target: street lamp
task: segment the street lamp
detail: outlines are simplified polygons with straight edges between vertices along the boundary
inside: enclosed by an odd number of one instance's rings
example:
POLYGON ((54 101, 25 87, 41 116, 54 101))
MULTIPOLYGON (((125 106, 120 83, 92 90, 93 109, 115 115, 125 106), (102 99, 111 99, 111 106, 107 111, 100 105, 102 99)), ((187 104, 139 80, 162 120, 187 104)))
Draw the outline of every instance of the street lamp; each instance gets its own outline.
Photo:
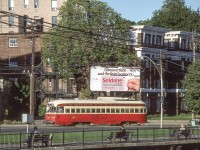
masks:
POLYGON ((163 104, 164 100, 163 87, 163 73, 162 60, 161 53, 160 56, 160 71, 157 65, 152 59, 147 56, 143 56, 140 58, 148 58, 153 64, 157 70, 160 76, 160 84, 161 86, 160 95, 161 93, 160 98, 160 128, 164 127, 163 126, 163 104))

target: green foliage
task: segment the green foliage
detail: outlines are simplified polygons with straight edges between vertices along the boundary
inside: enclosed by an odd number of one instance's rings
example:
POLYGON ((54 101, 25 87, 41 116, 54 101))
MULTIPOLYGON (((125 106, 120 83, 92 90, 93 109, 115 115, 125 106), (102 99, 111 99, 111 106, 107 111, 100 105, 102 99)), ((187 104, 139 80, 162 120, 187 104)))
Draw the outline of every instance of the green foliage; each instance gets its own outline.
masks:
POLYGON ((4 112, 3 116, 4 114, 4 119, 6 119, 9 114, 9 110, 7 108, 6 110, 5 108, 4 112))
POLYGON ((21 121, 11 120, 6 120, 6 119, 1 122, 4 124, 10 124, 8 125, 14 124, 12 125, 18 124, 22 124, 22 122, 21 121))
POLYGON ((15 95, 15 99, 19 101, 21 103, 23 103, 23 100, 25 100, 29 97, 30 93, 30 90, 29 85, 21 84, 16 81, 15 83, 14 83, 18 90, 19 90, 19 93, 16 97, 15 95))
POLYGON ((45 115, 46 109, 46 105, 40 104, 39 107, 38 113, 39 117, 44 117, 45 115))
POLYGON ((184 101, 187 109, 188 110, 192 112, 194 112, 194 114, 200 114, 200 82, 200 59, 197 59, 193 64, 188 67, 188 72, 185 77, 185 78, 182 82, 185 89, 185 97, 184 101))
POLYGON ((195 30, 198 32, 200 32, 200 25, 199 23, 200 19, 200 15, 199 10, 196 11, 192 10, 185 5, 185 1, 183 0, 165 0, 163 5, 161 8, 161 9, 154 11, 153 16, 150 21, 151 22, 146 22, 150 24, 149 25, 161 27, 173 30, 177 30, 186 31, 190 32, 195 30))
POLYGON ((64 78, 68 79, 69 77, 73 77, 75 73, 84 74, 86 79, 89 79, 90 67, 92 65, 100 65, 104 64, 120 66, 136 66, 136 56, 133 50, 126 47, 126 43, 128 38, 128 28, 135 23, 124 19, 117 13, 111 8, 107 6, 104 2, 93 0, 88 3, 86 1, 74 0, 68 0, 60 9, 58 15, 60 19, 57 26, 52 29, 52 34, 45 37, 43 41, 42 59, 45 62, 50 59, 50 63, 54 70, 59 72, 62 76, 64 78), (83 72, 81 67, 85 67, 85 71, 83 72))
POLYGON ((84 88, 86 89, 82 88, 79 94, 79 99, 90 99, 91 97, 91 92, 89 88, 89 87, 84 88))

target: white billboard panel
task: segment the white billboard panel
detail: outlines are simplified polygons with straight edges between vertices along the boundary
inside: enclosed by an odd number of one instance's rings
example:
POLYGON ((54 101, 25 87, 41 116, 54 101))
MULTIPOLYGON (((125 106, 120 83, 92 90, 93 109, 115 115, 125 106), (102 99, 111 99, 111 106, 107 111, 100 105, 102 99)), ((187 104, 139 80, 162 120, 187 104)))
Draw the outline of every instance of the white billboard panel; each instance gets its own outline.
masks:
POLYGON ((135 67, 109 67, 109 68, 98 66, 92 66, 90 69, 90 90, 93 91, 129 91, 138 92, 140 89, 140 69, 135 67))

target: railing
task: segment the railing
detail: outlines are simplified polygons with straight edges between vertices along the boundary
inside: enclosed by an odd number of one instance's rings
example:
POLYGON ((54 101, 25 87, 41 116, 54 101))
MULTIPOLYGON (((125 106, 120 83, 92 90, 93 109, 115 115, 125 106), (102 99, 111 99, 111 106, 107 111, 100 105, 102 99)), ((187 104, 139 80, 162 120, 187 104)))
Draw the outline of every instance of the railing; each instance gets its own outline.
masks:
MULTIPOLYGON (((94 145, 98 145, 107 144, 107 145, 115 143, 120 143, 125 142, 123 139, 117 139, 113 141, 110 141, 106 138, 109 137, 111 132, 119 132, 119 129, 108 130, 104 129, 97 130, 91 129, 78 129, 74 130, 64 130, 60 132, 56 132, 46 133, 44 132, 40 134, 51 134, 53 135, 52 144, 50 142, 48 146, 60 147, 61 146, 75 146, 94 145)), ((130 141, 126 141, 127 144, 128 143, 138 143, 138 142, 147 144, 148 145, 147 143, 160 142, 179 141, 177 142, 186 141, 185 137, 179 137, 178 139, 171 137, 172 134, 174 130, 178 130, 178 128, 138 128, 130 127, 125 131, 133 133, 130 135, 132 136, 130 141)), ((0 149, 27 149, 27 145, 24 142, 28 135, 27 133, 23 133, 19 132, 21 133, 0 133, 0 149)), ((192 127, 188 129, 190 129, 191 133, 188 137, 187 142, 190 141, 199 140, 200 138, 200 128, 198 127, 192 127)), ((39 147, 43 147, 45 146, 41 143, 34 144, 34 142, 31 148, 41 146, 39 147)))

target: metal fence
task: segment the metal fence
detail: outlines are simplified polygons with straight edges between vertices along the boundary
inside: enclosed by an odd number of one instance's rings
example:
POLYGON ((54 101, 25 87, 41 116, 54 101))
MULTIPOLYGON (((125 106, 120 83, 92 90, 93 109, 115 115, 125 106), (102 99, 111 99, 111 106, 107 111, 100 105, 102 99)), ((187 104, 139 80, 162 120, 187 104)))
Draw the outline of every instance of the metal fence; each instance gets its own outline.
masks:
MULTIPOLYGON (((131 139, 130 139, 126 141, 122 138, 113 138, 113 140, 108 140, 108 138, 111 134, 111 132, 119 132, 119 130, 115 129, 110 130, 102 129, 98 130, 94 129, 84 129, 68 130, 64 130, 60 132, 47 132, 49 133, 42 132, 41 135, 51 134, 54 136, 53 137, 52 141, 49 141, 48 146, 55 146, 53 147, 60 146, 66 146, 64 145, 73 146, 89 145, 96 144, 94 145, 103 144, 110 144, 122 142, 131 143, 146 142, 144 143, 150 142, 175 141, 181 141, 186 140, 184 136, 179 136, 178 138, 174 136, 172 136, 174 132, 178 130, 178 128, 131 128, 126 130, 126 132, 130 132, 131 134, 131 139)), ((28 138, 29 134, 20 132, 21 133, 0 133, 0 149, 27 149, 28 144, 24 142, 28 138)), ((190 141, 188 140, 200 139, 200 128, 198 127, 192 127, 187 129, 191 130, 190 131, 190 135, 189 135, 187 140, 190 141)), ((38 147, 45 147, 45 145, 41 142, 35 142, 31 144, 29 148, 38 147)))

